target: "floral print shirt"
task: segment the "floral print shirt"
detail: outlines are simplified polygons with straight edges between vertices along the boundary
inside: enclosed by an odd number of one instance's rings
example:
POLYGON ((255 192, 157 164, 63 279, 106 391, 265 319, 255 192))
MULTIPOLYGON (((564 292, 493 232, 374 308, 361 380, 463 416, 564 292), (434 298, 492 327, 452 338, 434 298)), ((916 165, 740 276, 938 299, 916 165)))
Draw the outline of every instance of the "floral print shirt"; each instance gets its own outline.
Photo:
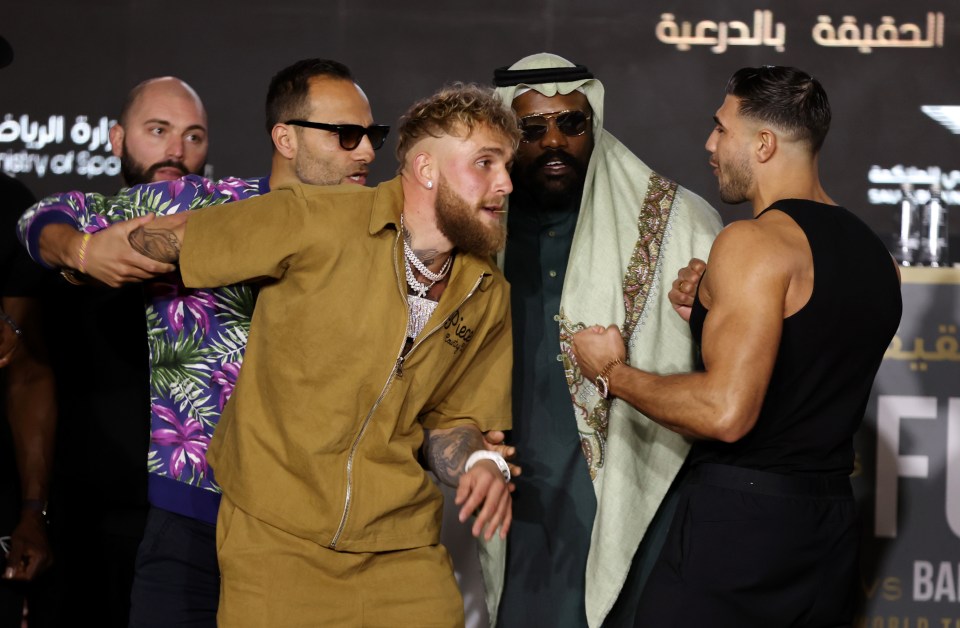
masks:
MULTIPOLYGON (((221 492, 206 461, 207 448, 223 408, 234 389, 245 348, 257 290, 251 285, 236 285, 213 289, 186 289, 176 272, 146 282, 144 292, 151 366, 151 440, 147 458, 149 496, 151 505, 214 524, 221 492)), ((269 192, 268 178, 209 180, 194 174, 176 180, 140 185, 123 190, 115 197, 74 192, 48 197, 25 212, 18 225, 18 234, 32 258, 40 263, 39 235, 44 226, 60 222, 92 234, 114 223, 150 214, 167 215, 253 197, 269 192)))

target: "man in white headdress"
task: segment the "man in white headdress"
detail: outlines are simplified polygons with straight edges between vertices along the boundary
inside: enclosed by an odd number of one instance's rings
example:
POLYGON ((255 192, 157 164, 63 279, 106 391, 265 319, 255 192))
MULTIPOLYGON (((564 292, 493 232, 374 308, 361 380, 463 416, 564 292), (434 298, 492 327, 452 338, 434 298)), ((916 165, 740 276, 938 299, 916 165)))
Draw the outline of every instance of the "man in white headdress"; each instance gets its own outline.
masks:
POLYGON ((514 523, 508 539, 504 572, 501 548, 491 546, 486 565, 488 598, 500 626, 600 626, 623 591, 638 592, 653 557, 648 559, 650 540, 637 552, 690 447, 682 437, 654 423, 623 401, 606 399, 603 380, 585 381, 572 359, 570 337, 586 325, 617 324, 628 345, 628 363, 660 373, 685 372, 694 366, 695 349, 687 327, 666 298, 672 280, 691 257, 704 257, 722 224, 718 215, 703 199, 651 170, 603 127, 603 85, 584 67, 546 53, 530 56, 495 72, 498 95, 519 114, 523 135, 512 172, 514 191, 509 197, 508 240, 502 266, 511 285, 514 332, 514 427, 511 438, 524 469, 515 494, 514 523))

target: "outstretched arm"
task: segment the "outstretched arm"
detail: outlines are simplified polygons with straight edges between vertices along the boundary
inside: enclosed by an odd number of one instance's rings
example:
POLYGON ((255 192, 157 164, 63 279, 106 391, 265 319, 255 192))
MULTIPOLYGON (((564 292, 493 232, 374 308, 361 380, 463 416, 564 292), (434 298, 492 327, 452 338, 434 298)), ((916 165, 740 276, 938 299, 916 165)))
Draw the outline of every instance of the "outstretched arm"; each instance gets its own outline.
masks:
MULTIPOLYGON (((782 260, 783 255, 777 256, 776 245, 751 220, 728 227, 717 239, 710 256, 710 274, 704 277, 700 292, 707 297, 710 310, 703 331, 702 356, 706 371, 662 376, 619 364, 608 368, 610 394, 628 402, 654 421, 681 434, 697 438, 735 442, 755 426, 772 372, 782 329, 789 275, 782 266, 769 260, 782 260)), ((591 327, 574 336, 574 353, 584 376, 592 380, 608 365, 625 356, 622 336, 615 325, 608 328, 591 327)))
POLYGON ((47 266, 73 270, 84 273, 105 284, 113 287, 170 272, 176 268, 168 263, 160 263, 133 250, 127 240, 131 231, 150 222, 156 214, 166 216, 259 194, 259 180, 225 179, 215 182, 192 175, 178 180, 139 185, 123 190, 115 197, 74 192, 49 197, 25 211, 18 224, 18 235, 33 259, 47 266))
POLYGON ((144 256, 162 262, 172 264, 178 262, 180 255, 180 251, 188 215, 184 214, 179 214, 157 218, 150 224, 138 226, 129 233, 128 240, 133 249, 144 256))
POLYGON ((499 526, 501 538, 506 538, 512 519, 511 485, 506 481, 498 465, 487 459, 480 460, 467 471, 463 470, 470 455, 479 450, 485 450, 483 435, 475 426, 458 426, 453 428, 426 430, 426 454, 428 466, 443 483, 457 488, 455 503, 460 506, 459 520, 464 523, 471 513, 479 509, 471 533, 478 538, 483 532, 485 540, 490 540, 499 526))
POLYGON ((133 249, 127 240, 131 231, 155 219, 153 213, 142 217, 119 223, 107 229, 93 233, 83 233, 66 224, 60 223, 49 224, 41 230, 39 240, 39 252, 42 259, 48 265, 83 273, 110 287, 117 287, 129 283, 141 281, 175 270, 175 265, 160 262, 145 256, 133 249))

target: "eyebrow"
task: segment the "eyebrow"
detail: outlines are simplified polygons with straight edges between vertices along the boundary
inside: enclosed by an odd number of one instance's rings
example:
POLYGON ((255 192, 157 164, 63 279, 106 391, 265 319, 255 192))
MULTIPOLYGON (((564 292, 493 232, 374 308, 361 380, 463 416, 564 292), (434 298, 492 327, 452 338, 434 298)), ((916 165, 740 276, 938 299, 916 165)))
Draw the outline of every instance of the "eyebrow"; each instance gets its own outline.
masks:
POLYGON ((716 115, 715 116, 714 114, 713 119, 717 126, 724 127, 723 123, 722 123, 716 115))
POLYGON ((507 153, 502 148, 494 146, 488 147, 482 147, 476 151, 476 154, 489 153, 493 153, 499 156, 505 155, 507 153))

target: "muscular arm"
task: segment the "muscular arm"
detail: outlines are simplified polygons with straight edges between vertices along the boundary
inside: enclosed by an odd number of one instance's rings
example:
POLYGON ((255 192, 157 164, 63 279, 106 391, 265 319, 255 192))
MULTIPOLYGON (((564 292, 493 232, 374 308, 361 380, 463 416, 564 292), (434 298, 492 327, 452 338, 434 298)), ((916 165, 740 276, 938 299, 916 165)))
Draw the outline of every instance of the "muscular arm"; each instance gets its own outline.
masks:
POLYGON ((486 527, 485 539, 490 540, 499 526, 501 538, 506 538, 512 518, 512 505, 509 488, 496 464, 488 460, 478 461, 468 473, 463 471, 467 459, 474 451, 485 449, 483 435, 475 426, 459 426, 446 429, 426 430, 425 447, 428 466, 443 483, 457 488, 455 503, 462 506, 458 517, 461 522, 466 521, 470 514, 479 508, 472 530, 473 536, 480 536, 486 527))
MULTIPOLYGON (((729 226, 718 238, 710 254, 709 269, 701 285, 701 294, 710 311, 703 332, 702 356, 705 366, 705 372, 660 376, 626 366, 616 366, 609 372, 610 393, 628 402, 653 420, 679 433, 696 438, 736 441, 750 431, 755 425, 772 372, 782 329, 787 291, 790 284, 789 261, 774 251, 777 246, 754 220, 729 226)), ((574 347, 578 362, 585 375, 591 379, 609 362, 624 355, 622 339, 615 327, 600 331, 590 328, 575 336, 574 347)))
POLYGON ((50 564, 51 556, 46 533, 46 526, 41 509, 48 499, 56 424, 56 401, 52 371, 46 360, 46 352, 41 338, 39 305, 35 299, 24 297, 3 297, 3 309, 23 329, 23 345, 15 355, 7 371, 7 412, 13 438, 17 465, 21 483, 21 494, 25 504, 19 522, 12 535, 12 547, 3 578, 29 581, 50 564))

